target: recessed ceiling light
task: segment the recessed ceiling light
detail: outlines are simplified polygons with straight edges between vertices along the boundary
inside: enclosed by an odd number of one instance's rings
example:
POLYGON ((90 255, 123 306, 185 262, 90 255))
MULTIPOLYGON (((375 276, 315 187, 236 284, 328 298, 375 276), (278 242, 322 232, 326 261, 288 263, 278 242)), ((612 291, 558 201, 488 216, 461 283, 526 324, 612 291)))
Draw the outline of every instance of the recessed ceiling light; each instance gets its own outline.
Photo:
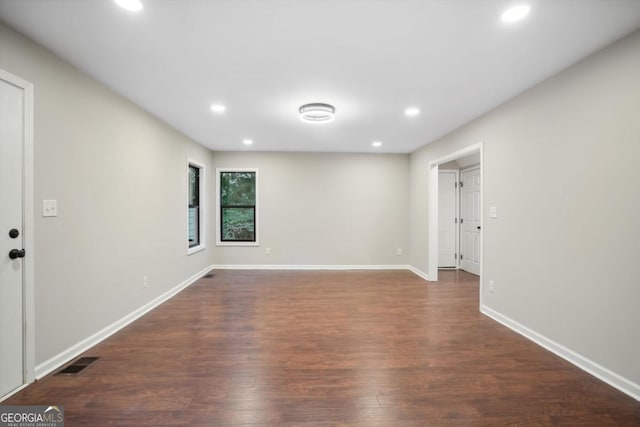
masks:
POLYGON ((225 106, 221 104, 214 104, 210 107, 213 112, 218 113, 222 113, 226 111, 226 106, 225 106))
POLYGON ((416 107, 410 107, 405 110, 405 115, 409 116, 410 117, 416 116, 420 114, 420 109, 416 107))
POLYGON ((503 12, 501 16, 502 21, 509 23, 518 21, 522 19, 527 16, 530 11, 530 7, 526 5, 520 5, 510 8, 503 12))
POLYGON ((242 141, 244 145, 251 145, 253 144, 253 140, 249 139, 245 139, 242 141))
POLYGON ((323 103, 309 103, 311 104, 306 104, 299 107, 299 111, 300 119, 305 122, 318 124, 332 122, 335 118, 335 107, 331 105, 323 103))
POLYGON ((137 12, 143 9, 143 5, 141 1, 139 0, 115 0, 116 4, 125 9, 130 11, 137 12))
POLYGON ((380 141, 374 141, 373 143, 372 141, 372 146, 375 147, 380 147, 384 144, 380 141))

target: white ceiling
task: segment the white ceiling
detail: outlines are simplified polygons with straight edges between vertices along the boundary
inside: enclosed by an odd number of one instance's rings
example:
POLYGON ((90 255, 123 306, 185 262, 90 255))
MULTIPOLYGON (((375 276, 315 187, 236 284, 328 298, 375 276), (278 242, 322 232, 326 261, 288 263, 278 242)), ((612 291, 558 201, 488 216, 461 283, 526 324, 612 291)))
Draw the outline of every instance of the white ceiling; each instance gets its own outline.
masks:
POLYGON ((499 19, 502 11, 515 2, 507 0, 143 0, 144 10, 136 14, 119 8, 112 0, 0 0, 1 19, 195 140, 215 150, 378 152, 407 153, 427 144, 610 43, 640 27, 640 0, 521 0, 532 7, 530 15, 520 23, 506 24, 499 19), (336 120, 328 125, 307 124, 298 120, 297 107, 307 102, 329 102, 337 108, 336 120), (227 105, 226 114, 214 115, 208 107, 216 101, 227 105), (404 117, 403 110, 417 105, 423 113, 413 118, 404 117), (244 137, 255 140, 250 149, 241 144, 244 137), (370 146, 375 139, 384 142, 380 149, 370 146))

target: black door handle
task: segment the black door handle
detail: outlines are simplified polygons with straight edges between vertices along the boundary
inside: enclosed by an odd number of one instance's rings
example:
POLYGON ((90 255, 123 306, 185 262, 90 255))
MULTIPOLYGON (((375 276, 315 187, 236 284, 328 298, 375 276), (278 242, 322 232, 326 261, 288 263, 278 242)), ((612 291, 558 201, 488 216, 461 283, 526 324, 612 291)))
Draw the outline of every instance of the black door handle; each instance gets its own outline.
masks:
POLYGON ((25 257, 25 250, 23 249, 20 250, 16 249, 12 249, 9 253, 9 258, 14 259, 21 258, 25 257))
POLYGON ((481 228, 481 226, 477 226, 477 229, 480 230, 481 228))

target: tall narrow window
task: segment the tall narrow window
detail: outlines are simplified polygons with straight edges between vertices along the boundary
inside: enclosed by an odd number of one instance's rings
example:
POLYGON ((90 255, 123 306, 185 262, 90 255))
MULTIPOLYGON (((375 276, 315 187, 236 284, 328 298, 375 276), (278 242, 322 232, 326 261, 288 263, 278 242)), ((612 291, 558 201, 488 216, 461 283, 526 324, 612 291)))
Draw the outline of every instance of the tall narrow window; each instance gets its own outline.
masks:
POLYGON ((218 169, 218 192, 217 196, 219 216, 218 245, 230 244, 242 244, 257 245, 257 169, 243 170, 218 169))
POLYGON ((203 165, 189 159, 188 164, 188 253, 192 253, 204 249, 204 187, 204 181, 205 170, 203 165))

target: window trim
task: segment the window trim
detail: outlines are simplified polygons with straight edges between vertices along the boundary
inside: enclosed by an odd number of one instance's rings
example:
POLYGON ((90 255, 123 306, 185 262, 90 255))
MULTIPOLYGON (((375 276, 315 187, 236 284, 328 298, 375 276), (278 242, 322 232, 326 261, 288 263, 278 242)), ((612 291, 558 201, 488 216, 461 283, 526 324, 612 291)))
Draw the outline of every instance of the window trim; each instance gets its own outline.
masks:
POLYGON ((259 229, 259 168, 216 168, 216 212, 215 216, 216 220, 216 246, 234 246, 255 247, 260 246, 259 241, 260 232, 259 229), (255 173, 255 194, 256 198, 255 203, 255 209, 254 213, 255 217, 255 242, 243 241, 234 242, 226 241, 222 241, 221 231, 221 223, 222 219, 221 214, 220 186, 221 182, 220 175, 227 172, 248 172, 255 173))
POLYGON ((207 219, 206 210, 206 168, 204 164, 191 158, 187 158, 186 178, 187 184, 187 190, 186 197, 187 201, 186 218, 187 240, 187 256, 201 251, 206 248, 206 217, 207 219), (189 167, 193 167, 191 166, 199 168, 199 239, 199 244, 192 247, 189 246, 189 193, 189 167))

